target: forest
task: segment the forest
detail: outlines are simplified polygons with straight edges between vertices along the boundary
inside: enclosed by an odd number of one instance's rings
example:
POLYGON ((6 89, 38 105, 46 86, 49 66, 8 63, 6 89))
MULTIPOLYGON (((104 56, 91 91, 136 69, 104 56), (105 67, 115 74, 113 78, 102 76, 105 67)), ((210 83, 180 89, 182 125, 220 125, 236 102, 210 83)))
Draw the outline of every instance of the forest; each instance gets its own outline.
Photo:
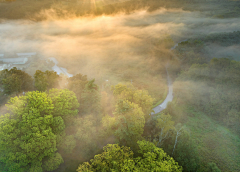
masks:
POLYGON ((240 1, 177 0, 130 0, 126 1, 116 0, 112 1, 62 0, 7 0, 0 2, 0 66, 9 66, 0 70, 0 172, 7 172, 110 172, 130 171, 191 172, 240 172, 240 31, 240 1), (36 52, 24 65, 6 64, 3 59, 14 59, 19 52, 36 52), (160 113, 155 113, 153 109, 162 105, 170 94, 170 87, 173 91, 173 98, 160 113), (54 70, 56 66, 70 73, 71 77, 54 70))
POLYGON ((62 78, 53 71, 36 71, 33 78, 23 71, 15 69, 1 71, 1 87, 4 95, 12 95, 7 104, 8 112, 1 116, 1 153, 2 171, 39 171, 43 170, 50 171, 56 170, 71 171, 103 170, 110 171, 110 169, 132 171, 142 171, 154 168, 159 170, 169 168, 168 171, 220 171, 216 164, 212 162, 206 162, 201 159, 203 155, 199 154, 195 141, 191 136, 189 128, 185 125, 186 121, 178 113, 175 106, 192 107, 207 114, 211 118, 239 135, 239 99, 240 63, 225 58, 220 59, 213 59, 207 64, 193 64, 186 72, 182 72, 175 81, 175 102, 169 104, 163 112, 154 116, 150 116, 153 105, 153 99, 146 90, 139 90, 131 84, 118 84, 105 91, 100 91, 99 86, 95 84, 94 80, 88 80, 86 75, 78 74, 68 79, 63 88, 59 89, 59 83, 62 83, 62 78), (224 95, 225 89, 230 89, 229 95, 224 95), (91 163, 83 162, 92 158, 91 163), (163 165, 163 160, 169 162, 163 165), (154 151, 153 155, 149 154, 154 151))
MULTIPOLYGON (((1 130, 0 134, 1 142, 1 153, 2 171, 52 171, 62 167, 66 171, 74 171, 74 167, 79 171, 94 170, 109 171, 113 169, 119 171, 123 170, 132 171, 147 171, 153 168, 160 169, 168 169, 168 171, 182 171, 182 167, 161 149, 151 142, 145 141, 143 133, 149 130, 145 122, 150 120, 150 114, 152 110, 153 100, 146 90, 138 90, 132 84, 125 85, 120 83, 113 87, 107 92, 100 92, 98 87, 93 80, 88 80, 86 75, 78 74, 68 79, 65 88, 57 89, 61 78, 54 71, 36 71, 33 78, 25 72, 14 68, 10 70, 6 69, 1 72, 1 88, 4 90, 2 94, 9 95, 18 95, 12 97, 6 105, 8 109, 8 113, 1 115, 1 130), (91 163, 84 163, 77 168, 78 164, 87 160, 98 153, 102 153, 97 157, 95 156, 91 163), (105 145, 103 153, 101 148, 105 145), (65 162, 62 166, 59 165, 65 162)), ((170 120, 168 114, 163 120, 170 120)), ((153 136, 158 137, 159 132, 155 132, 153 136)), ((159 130, 161 126, 159 123, 159 130)))

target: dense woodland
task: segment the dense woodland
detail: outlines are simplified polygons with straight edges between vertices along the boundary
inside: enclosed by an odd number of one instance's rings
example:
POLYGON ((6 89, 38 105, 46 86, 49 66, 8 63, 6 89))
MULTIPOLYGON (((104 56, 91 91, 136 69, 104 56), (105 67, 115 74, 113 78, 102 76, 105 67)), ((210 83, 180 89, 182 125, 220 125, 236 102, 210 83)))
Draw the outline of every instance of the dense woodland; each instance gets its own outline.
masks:
MULTIPOLYGON (((86 75, 77 74, 67 80, 66 88, 58 89, 60 78, 55 72, 49 71, 43 72, 37 70, 33 78, 21 70, 14 68, 10 70, 5 70, 1 72, 1 82, 2 94, 11 95, 18 95, 12 97, 6 105, 8 108, 8 113, 2 114, 0 135, 2 171, 52 171, 56 169, 67 171, 72 171, 76 170, 78 164, 88 160, 96 154, 101 152, 102 146, 109 144, 103 148, 104 152, 98 156, 95 156, 91 163, 84 163, 78 167, 78 171, 94 170, 108 171, 111 169, 133 171, 142 171, 154 168, 161 170, 176 171, 182 171, 182 167, 161 149, 152 143, 144 141, 143 132, 149 130, 144 124, 152 118, 148 115, 152 112, 153 100, 147 91, 135 89, 131 84, 127 85, 120 84, 113 86, 110 93, 104 92, 100 93, 98 86, 94 82, 94 80, 88 80, 86 75), (64 162, 65 162, 60 169, 57 168, 64 162), (121 158, 116 162, 114 159, 121 158)), ((157 138, 160 130, 161 125, 159 125, 159 131, 155 133, 154 137, 157 138)))
POLYGON ((211 170, 220 171, 214 162, 202 162, 195 142, 191 137, 190 131, 181 118, 180 120, 177 113, 172 107, 181 105, 195 107, 239 135, 239 96, 239 73, 240 66, 239 62, 223 58, 224 59, 213 59, 207 64, 194 64, 186 71, 181 73, 176 81, 175 96, 175 105, 170 104, 163 113, 150 117, 151 110, 153 105, 153 100, 147 91, 135 89, 131 84, 118 84, 106 92, 101 92, 93 80, 88 80, 86 75, 77 74, 67 80, 60 90, 59 84, 64 79, 52 71, 36 71, 33 78, 26 73, 15 68, 1 72, 1 84, 2 94, 13 96, 6 105, 9 112, 1 115, 1 153, 2 171, 52 171, 56 169, 64 171, 74 171, 79 163, 87 161, 96 154, 101 153, 92 159, 90 163, 84 163, 78 167, 78 171, 103 169, 107 171, 111 169, 132 171, 155 168, 168 168, 160 163, 163 159, 168 160, 169 171, 181 171, 181 165, 184 171, 207 171, 211 170), (113 157, 117 155, 122 159, 115 161, 105 157, 113 157), (226 89, 230 89, 227 96, 225 95, 226 89), (152 150, 155 155, 148 155, 152 150), (149 160, 146 156, 150 156, 153 160, 149 160), (103 145, 107 145, 101 152, 103 145), (171 159, 170 154, 175 160, 171 159), (163 150, 169 154, 164 153, 163 150))

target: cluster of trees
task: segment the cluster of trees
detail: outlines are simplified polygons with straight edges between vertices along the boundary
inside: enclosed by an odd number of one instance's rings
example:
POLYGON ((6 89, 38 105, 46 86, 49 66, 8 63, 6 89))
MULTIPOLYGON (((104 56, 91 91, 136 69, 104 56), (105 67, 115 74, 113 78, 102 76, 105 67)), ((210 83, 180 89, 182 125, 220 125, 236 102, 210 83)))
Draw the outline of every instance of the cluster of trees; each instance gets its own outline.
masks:
POLYGON ((13 68, 10 70, 6 69, 2 71, 1 70, 0 79, 0 87, 4 94, 10 95, 16 93, 16 94, 20 93, 24 91, 28 91, 33 90, 33 81, 32 77, 23 71, 19 70, 15 69, 17 68, 13 68))
POLYGON ((14 67, 15 68, 9 69, 11 70, 6 69, 0 72, 0 87, 3 93, 3 94, 10 95, 18 95, 23 93, 24 92, 36 90, 41 91, 45 91, 50 89, 51 88, 55 88, 59 87, 59 82, 60 78, 58 74, 56 72, 52 71, 48 71, 43 72, 39 70, 36 71, 33 78, 28 74, 25 72, 14 67))
MULTIPOLYGON (((156 170, 165 171, 182 171, 182 167, 162 150, 163 144, 167 138, 173 138, 179 139, 177 135, 178 131, 174 126, 174 123, 169 115, 162 115, 160 119, 154 118, 157 120, 156 131, 151 133, 153 136, 150 142, 144 141, 148 136, 151 121, 155 121, 149 115, 152 111, 153 100, 147 91, 137 89, 130 84, 127 85, 119 84, 112 86, 111 91, 100 93, 99 88, 93 80, 88 80, 86 75, 78 74, 70 78, 60 87, 61 78, 55 72, 49 71, 43 72, 37 70, 33 78, 21 70, 14 68, 10 70, 5 70, 0 73, 0 82, 3 93, 12 97, 6 106, 8 107, 8 113, 2 115, 0 119, 0 167, 1 171, 37 171, 35 172, 59 170, 60 171, 75 171, 80 163, 90 160, 94 156, 90 163, 86 162, 82 164, 78 167, 78 171, 109 171, 113 170, 142 171, 156 170), (103 153, 99 154, 105 144, 109 144, 103 149, 103 153), (25 94, 21 94, 24 90, 25 94)), ((178 141, 175 141, 172 147, 172 151, 176 152, 175 148, 178 141)))
POLYGON ((192 171, 198 171, 200 166, 199 165, 199 157, 196 145, 192 140, 190 136, 190 132, 186 126, 179 123, 175 125, 171 115, 169 114, 172 114, 171 108, 169 105, 168 108, 161 113, 154 116, 149 120, 146 123, 143 136, 148 140, 152 142, 157 146, 163 148, 163 149, 167 154, 171 156, 176 160, 177 160, 178 164, 183 167, 183 171, 191 172, 192 171))
POLYGON ((89 171, 101 171, 105 172, 110 171, 141 171, 145 172, 150 171, 164 171, 168 172, 172 171, 177 172, 181 172, 182 168, 174 160, 174 159, 169 156, 160 148, 156 147, 153 143, 145 141, 138 141, 137 143, 139 147, 138 156, 134 158, 134 152, 128 147, 124 146, 120 147, 118 144, 114 144, 108 145, 103 148, 104 152, 101 154, 97 155, 92 159, 90 163, 86 162, 79 166, 77 170, 78 172, 89 171))
MULTIPOLYGON (((134 171, 147 171, 151 169, 170 171, 199 171, 199 155, 195 144, 191 138, 190 133, 186 126, 179 123, 176 125, 172 118, 171 105, 162 113, 155 116, 148 115, 152 112, 153 98, 144 90, 139 90, 131 84, 118 84, 114 86, 109 91, 100 93, 99 88, 93 80, 88 80, 87 76, 78 74, 62 82, 63 79, 54 72, 50 71, 43 72, 37 70, 33 78, 24 72, 14 68, 14 69, 2 71, 0 75, 1 88, 4 93, 13 96, 17 94, 18 96, 11 98, 7 105, 9 112, 1 116, 0 125, 0 163, 0 167, 2 171, 51 171, 56 170, 71 171, 75 171, 79 164, 78 171, 97 171, 100 169, 107 171, 114 170, 119 171, 123 170, 134 171), (9 78, 13 78, 10 83, 6 82, 9 78), (104 147, 102 153, 102 147, 107 144, 110 144, 104 147), (26 92, 23 96, 22 91, 26 92), (175 159, 170 158, 169 155, 175 159)), ((207 70, 204 65, 199 65, 202 70, 198 76, 196 67, 192 67, 188 72, 182 73, 181 80, 185 77, 198 80, 208 81, 207 83, 212 86, 217 83, 230 83, 227 77, 221 77, 226 80, 219 81, 219 77, 225 73, 220 71, 224 69, 233 72, 226 75, 232 75, 232 84, 239 85, 239 81, 235 79, 239 71, 236 70, 239 64, 225 59, 214 59, 209 65, 209 77, 214 73, 216 79, 208 78, 203 78, 202 74, 207 70), (232 65, 230 68, 227 64, 232 65)), ((188 96, 182 95, 177 91, 176 97, 182 96, 180 101, 185 101, 188 96)), ((218 169, 215 164, 209 164, 209 169, 218 169)), ((193 103, 200 102, 196 99, 187 100, 193 103)))
POLYGON ((86 155, 85 159, 90 158, 98 141, 92 139, 97 136, 97 127, 101 120, 100 115, 100 94, 97 86, 94 82, 94 80, 88 81, 86 76, 80 74, 76 75, 63 84, 63 89, 57 89, 61 80, 60 76, 56 72, 50 71, 43 72, 37 70, 33 78, 23 71, 14 69, 1 71, 0 76, 1 89, 3 93, 12 97, 7 105, 9 113, 5 114, 1 116, 0 128, 1 156, 0 161, 6 166, 1 171, 40 171, 44 170, 51 171, 59 167, 63 160, 76 149, 75 153, 86 155), (24 90, 25 94, 21 94, 24 90))

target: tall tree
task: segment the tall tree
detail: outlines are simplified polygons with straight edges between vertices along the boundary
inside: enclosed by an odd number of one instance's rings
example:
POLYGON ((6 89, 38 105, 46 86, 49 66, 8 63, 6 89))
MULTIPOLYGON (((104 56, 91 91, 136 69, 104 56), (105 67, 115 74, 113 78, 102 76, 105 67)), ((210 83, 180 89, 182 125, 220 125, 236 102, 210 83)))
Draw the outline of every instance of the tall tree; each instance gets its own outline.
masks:
POLYGON ((72 117, 77 115, 78 114, 78 110, 79 104, 76 97, 75 93, 67 89, 58 89, 52 88, 54 89, 49 90, 49 96, 51 99, 54 105, 53 113, 52 113, 55 117, 57 116, 61 116, 64 120, 66 124, 70 119, 72 117))
POLYGON ((101 104, 100 99, 101 99, 98 85, 95 84, 95 79, 88 81, 81 95, 80 103, 80 107, 79 109, 81 114, 99 114, 101 109, 101 104))
POLYGON ((146 90, 139 90, 134 87, 130 84, 126 85, 122 84, 117 84, 116 86, 112 87, 113 93, 115 97, 116 101, 116 102, 121 99, 122 100, 126 100, 128 101, 139 105, 139 107, 141 107, 144 114, 145 114, 145 118, 149 118, 149 115, 152 111, 153 100, 146 90))
MULTIPOLYGON (((54 121, 54 117, 52 116, 52 112, 54 108, 51 98, 48 97, 46 93, 33 92, 29 92, 24 96, 16 97, 11 99, 8 105, 7 105, 10 111, 10 114, 6 114, 0 117, 0 161, 6 164, 7 168, 11 171, 17 171, 22 172, 30 170, 31 171, 38 169, 37 171, 41 171, 44 170, 43 165, 47 160, 55 155, 57 150, 56 143, 56 135, 53 131, 54 121)), ((62 163, 62 158, 58 158, 59 161, 53 161, 55 167, 62 163)), ((55 126, 63 130, 65 126, 55 126)), ((51 169, 45 168, 46 171, 51 169)))
POLYGON ((199 156, 196 143, 193 140, 190 136, 190 133, 185 126, 182 129, 181 125, 178 125, 176 126, 177 130, 174 134, 175 137, 171 137, 167 140, 164 142, 163 147, 162 145, 164 151, 165 151, 169 154, 183 167, 184 171, 189 172, 197 171, 200 169, 199 156), (180 131, 181 133, 178 137, 176 143, 177 131, 181 130, 180 131), (174 144, 175 146, 175 150, 174 148, 174 144), (174 150, 174 152, 173 153, 173 148, 174 150))
POLYGON ((0 161, 5 164, 9 171, 17 171, 21 172, 30 171, 38 171, 40 172, 45 170, 50 171, 55 170, 63 161, 61 154, 57 153, 58 146, 62 145, 66 145, 67 148, 71 150, 74 146, 74 142, 72 142, 72 136, 66 135, 65 132, 65 128, 68 124, 70 117, 76 115, 78 111, 77 109, 79 105, 74 93, 66 89, 64 90, 53 89, 49 91, 49 95, 45 92, 28 92, 25 96, 15 97, 11 99, 7 105, 10 111, 10 112, 0 117, 0 161))
POLYGON ((161 146, 163 145, 164 141, 172 135, 172 131, 174 128, 174 121, 171 120, 172 117, 168 114, 166 115, 162 113, 161 115, 160 113, 158 120, 157 118, 157 123, 156 127, 159 128, 159 132, 155 134, 155 139, 156 145, 160 147, 161 146))
POLYGON ((137 140, 141 139, 141 135, 143 134, 143 130, 145 123, 144 113, 143 113, 141 108, 136 104, 130 102, 126 100, 119 100, 119 101, 116 106, 115 112, 114 113, 114 117, 111 117, 107 115, 103 118, 103 126, 105 130, 109 135, 114 134, 121 144, 131 146, 135 146, 137 140))
POLYGON ((126 100, 127 101, 119 101, 116 107, 115 118, 115 125, 116 129, 114 133, 115 136, 125 145, 132 145, 139 139, 141 139, 141 135, 143 134, 143 130, 145 123, 144 113, 143 113, 141 108, 136 104, 130 102, 126 100))
POLYGON ((0 72, 0 87, 3 91, 4 94, 10 95, 15 93, 16 94, 20 93, 24 91, 31 91, 33 88, 33 81, 32 77, 23 71, 19 70, 15 67, 10 70, 6 69, 0 72))
POLYGON ((56 72, 52 71, 48 71, 48 70, 44 72, 43 72, 39 70, 38 69, 34 75, 34 84, 35 88, 39 91, 44 91, 48 90, 52 88, 56 88, 59 87, 59 81, 60 77, 59 76, 56 72))
POLYGON ((77 97, 79 103, 81 103, 81 99, 83 91, 85 87, 88 82, 87 77, 86 75, 78 74, 77 74, 72 77, 68 78, 68 84, 67 88, 75 93, 77 97))
POLYGON ((94 159, 90 160, 91 163, 85 162, 79 166, 77 170, 78 172, 89 171, 101 171, 105 172, 110 171, 152 171, 181 172, 183 168, 179 166, 177 162, 174 161, 174 159, 167 155, 161 148, 157 148, 154 144, 146 141, 138 141, 139 151, 138 149, 139 156, 135 158, 133 157, 134 153, 132 151, 129 147, 122 146, 122 147, 116 144, 109 144, 103 148, 103 153, 95 156, 94 159))

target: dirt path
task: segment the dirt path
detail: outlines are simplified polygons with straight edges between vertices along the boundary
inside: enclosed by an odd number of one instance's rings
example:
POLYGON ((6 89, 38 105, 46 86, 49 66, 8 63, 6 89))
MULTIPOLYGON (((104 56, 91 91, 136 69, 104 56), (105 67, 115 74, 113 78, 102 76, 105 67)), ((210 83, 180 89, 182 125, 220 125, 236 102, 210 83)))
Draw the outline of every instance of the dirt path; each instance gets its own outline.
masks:
MULTIPOLYGON (((155 111, 150 114, 153 115, 158 113, 165 109, 167 106, 168 102, 171 102, 173 99, 173 89, 172 82, 167 69, 168 67, 168 63, 166 66, 167 77, 168 87, 168 94, 165 100, 159 105, 152 109, 155 111)), ((180 43, 189 40, 187 39, 184 40, 179 42, 174 45, 171 49, 172 50, 174 50, 178 45, 180 43)))
POLYGON ((167 65, 166 68, 167 75, 168 87, 168 93, 166 99, 159 105, 152 109, 155 111, 150 114, 153 115, 158 113, 165 109, 167 106, 168 102, 171 102, 173 99, 173 91, 172 82, 167 69, 167 65))

